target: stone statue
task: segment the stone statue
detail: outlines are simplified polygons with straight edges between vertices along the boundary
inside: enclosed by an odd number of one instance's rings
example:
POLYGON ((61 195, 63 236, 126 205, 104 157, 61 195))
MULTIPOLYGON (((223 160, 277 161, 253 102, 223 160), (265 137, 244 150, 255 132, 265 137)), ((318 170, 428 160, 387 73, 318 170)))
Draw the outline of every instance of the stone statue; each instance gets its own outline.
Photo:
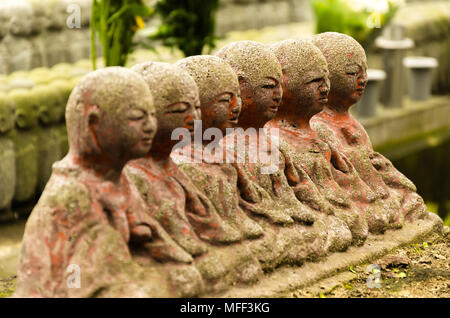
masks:
POLYGON ((149 151, 156 127, 152 97, 144 80, 133 71, 118 66, 95 71, 83 77, 70 96, 66 112, 66 118, 70 149, 66 157, 55 164, 49 181, 27 222, 18 267, 16 297, 84 297, 125 295, 129 297, 145 296, 146 292, 140 277, 141 269, 131 258, 129 245, 136 244, 148 247, 148 251, 155 256, 157 250, 167 251, 166 241, 176 247, 158 224, 146 215, 138 195, 121 175, 123 166, 130 160, 145 155, 149 151))
POLYGON ((55 105, 59 98, 59 94, 52 86, 35 86, 30 91, 30 100, 38 105, 38 117, 39 125, 37 129, 39 158, 38 167, 38 186, 37 191, 42 192, 52 172, 52 164, 62 158, 60 144, 60 131, 57 125, 60 121, 59 113, 61 112, 55 105))
POLYGON ((239 79, 241 95, 243 103, 235 133, 227 137, 226 142, 234 146, 235 139, 241 139, 243 143, 243 151, 238 150, 239 146, 234 147, 237 155, 242 157, 236 163, 240 178, 240 183, 243 188, 241 204, 247 210, 257 214, 263 215, 275 223, 286 224, 292 223, 296 220, 311 225, 314 221, 314 213, 306 206, 297 200, 284 174, 285 168, 285 163, 274 139, 267 135, 263 128, 266 123, 274 117, 278 109, 282 97, 281 78, 281 67, 275 55, 261 43, 250 41, 238 41, 230 44, 221 49, 217 54, 231 65, 239 79), (245 185, 253 183, 252 188, 245 185))
MULTIPOLYGON (((392 166, 389 160, 378 153, 374 152, 368 135, 363 127, 349 112, 350 107, 359 101, 367 83, 367 69, 366 56, 364 50, 360 44, 348 35, 332 32, 327 32, 313 36, 313 42, 323 53, 328 63, 330 74, 331 88, 325 108, 311 120, 312 126, 322 139, 344 154, 351 162, 362 179, 370 186, 382 203, 389 223, 389 227, 402 227, 404 216, 423 218, 427 212, 427 210, 421 197, 417 195, 415 185, 392 166)), ((369 225, 374 222, 369 221, 369 225)))
POLYGON ((235 242, 240 240, 239 232, 221 219, 206 197, 194 186, 188 176, 183 173, 170 158, 170 154, 177 141, 177 137, 173 138, 173 131, 178 128, 185 128, 193 133, 195 120, 199 118, 199 100, 197 87, 193 79, 184 71, 167 63, 147 62, 131 68, 144 77, 154 97, 158 124, 158 129, 150 152, 143 158, 130 162, 125 169, 127 177, 134 183, 147 204, 148 213, 160 222, 165 229, 171 236, 186 252, 172 260, 187 263, 192 261, 192 256, 197 256, 203 254, 209 249, 205 241, 214 244, 235 242))
POLYGON ((14 195, 16 178, 15 159, 14 145, 11 139, 7 135, 14 127, 14 109, 11 101, 7 94, 0 93, 0 170, 0 220, 5 220, 12 219, 13 215, 11 209, 11 205, 14 195))
POLYGON ((38 137, 36 133, 38 126, 38 105, 30 99, 30 91, 26 89, 15 89, 8 94, 14 104, 15 116, 15 129, 10 132, 9 136, 14 143, 15 150, 16 184, 13 201, 25 207, 25 210, 28 210, 28 205, 34 204, 34 197, 38 182, 38 166, 39 156, 38 137))
POLYGON ((320 139, 316 132, 310 128, 310 118, 322 110, 326 102, 330 84, 328 78, 327 64, 321 52, 310 41, 302 40, 287 40, 278 43, 271 47, 281 64, 283 71, 283 101, 274 119, 268 123, 268 127, 279 128, 279 135, 296 151, 290 151, 292 163, 301 169, 299 173, 304 178, 303 169, 316 186, 326 200, 317 200, 320 196, 311 197, 309 192, 298 194, 302 201, 309 202, 311 207, 334 214, 346 223, 352 234, 353 244, 363 244, 368 234, 368 224, 363 216, 370 203, 373 202, 373 193, 370 189, 359 177, 347 159, 320 139))
POLYGON ((231 128, 239 116, 241 105, 239 94, 239 85, 237 77, 229 65, 218 57, 206 55, 190 57, 180 60, 176 65, 187 71, 195 81, 199 90, 202 130, 194 132, 206 137, 215 127, 214 141, 209 138, 202 138, 198 146, 190 142, 187 149, 182 149, 178 155, 174 152, 173 157, 180 167, 191 179, 198 189, 202 190, 222 218, 239 231, 241 238, 252 238, 259 237, 262 233, 262 228, 254 221, 248 217, 239 205, 238 178, 236 170, 230 163, 226 163, 223 149, 220 143, 221 139, 227 132, 227 128, 231 128), (202 160, 195 162, 197 153, 202 160), (187 150, 187 154, 182 153, 187 150))

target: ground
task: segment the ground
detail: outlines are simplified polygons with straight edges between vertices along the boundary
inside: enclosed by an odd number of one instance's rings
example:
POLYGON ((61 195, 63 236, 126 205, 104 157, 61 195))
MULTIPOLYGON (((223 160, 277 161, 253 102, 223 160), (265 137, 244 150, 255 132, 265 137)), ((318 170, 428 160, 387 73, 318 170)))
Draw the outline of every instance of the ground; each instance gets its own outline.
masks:
MULTIPOLYGON (((367 264, 351 267, 345 272, 318 282, 314 285, 281 295, 283 297, 308 298, 312 297, 335 298, 450 298, 450 233, 443 237, 432 237, 421 243, 411 244, 393 251, 381 259, 374 261, 372 268, 372 272, 367 272, 367 267, 372 264, 367 264), (376 278, 378 267, 380 271, 380 284, 378 289, 374 279, 371 289, 367 279, 376 278)), ((15 285, 15 276, 0 280, 0 298, 8 297, 12 295, 15 285)))
POLYGON ((13 276, 8 278, 2 279, 0 279, 0 298, 3 298, 10 297, 14 291, 15 283, 15 276, 13 276))
POLYGON ((444 237, 437 237, 431 238, 420 244, 411 244, 393 251, 381 259, 373 261, 372 272, 367 271, 369 264, 365 264, 349 268, 347 273, 343 273, 317 283, 315 285, 288 293, 282 297, 308 298, 312 297, 333 298, 450 298, 450 235, 448 234, 444 237), (374 278, 380 274, 380 283, 378 289, 374 278), (381 272, 377 273, 378 267, 381 272), (372 284, 369 282, 372 277, 372 284))

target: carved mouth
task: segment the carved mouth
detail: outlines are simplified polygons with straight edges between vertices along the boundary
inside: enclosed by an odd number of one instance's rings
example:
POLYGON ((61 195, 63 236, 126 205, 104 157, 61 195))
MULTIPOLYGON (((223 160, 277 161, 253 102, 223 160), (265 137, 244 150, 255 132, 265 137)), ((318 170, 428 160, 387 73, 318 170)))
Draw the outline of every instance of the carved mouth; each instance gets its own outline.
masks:
POLYGON ((274 106, 269 107, 269 110, 273 112, 277 112, 279 107, 278 105, 274 105, 274 106))
POLYGON ((149 136, 147 137, 145 137, 141 139, 142 143, 145 145, 151 145, 152 143, 153 138, 149 136))
POLYGON ((322 104, 326 104, 328 102, 328 98, 321 98, 317 101, 322 104))
POLYGON ((228 122, 233 124, 237 124, 238 122, 238 116, 235 116, 235 117, 228 119, 228 122))

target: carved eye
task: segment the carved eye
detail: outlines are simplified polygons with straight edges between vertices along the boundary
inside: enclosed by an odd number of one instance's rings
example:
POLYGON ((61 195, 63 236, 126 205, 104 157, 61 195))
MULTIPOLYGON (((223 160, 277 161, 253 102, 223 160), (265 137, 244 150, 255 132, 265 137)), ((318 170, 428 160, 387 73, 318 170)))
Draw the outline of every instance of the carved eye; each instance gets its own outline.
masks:
POLYGON ((180 102, 178 103, 173 104, 169 106, 168 106, 165 112, 166 113, 183 113, 188 110, 189 106, 187 103, 180 102))
POLYGON ((133 120, 139 120, 143 119, 145 115, 144 111, 143 111, 139 109, 133 109, 129 112, 128 117, 128 119, 133 120))
POLYGON ((228 93, 224 93, 216 97, 218 102, 221 103, 230 103, 232 99, 232 94, 228 93))
POLYGON ((347 75, 356 76, 358 73, 359 72, 347 72, 347 75))
POLYGON ((312 80, 307 83, 307 84, 314 83, 319 83, 324 79, 322 78, 316 78, 312 80))
POLYGON ((266 84, 262 86, 263 88, 267 89, 271 89, 275 88, 275 84, 266 84))

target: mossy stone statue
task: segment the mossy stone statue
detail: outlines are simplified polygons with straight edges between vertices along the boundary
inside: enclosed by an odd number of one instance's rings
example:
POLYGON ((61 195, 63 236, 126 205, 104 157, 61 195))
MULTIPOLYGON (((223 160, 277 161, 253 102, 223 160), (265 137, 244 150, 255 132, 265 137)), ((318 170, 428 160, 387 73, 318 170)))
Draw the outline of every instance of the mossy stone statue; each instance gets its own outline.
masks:
POLYGON ((15 129, 9 134, 14 143, 15 148, 16 168, 16 186, 15 190, 14 201, 18 203, 23 203, 33 201, 38 182, 38 162, 39 158, 38 139, 36 132, 38 125, 38 107, 37 103, 30 99, 30 90, 18 89, 10 92, 9 95, 14 105, 15 111, 15 129))
MULTIPOLYGON (((215 207, 222 219, 238 230, 242 239, 257 238, 263 234, 262 228, 243 211, 239 204, 238 175, 236 169, 229 163, 225 163, 223 156, 214 161, 214 156, 219 155, 206 150, 220 141, 218 135, 214 141, 204 140, 197 150, 193 143, 188 145, 190 155, 176 157, 179 166, 191 179, 198 189, 204 193, 215 207), (195 151, 201 151, 201 162, 195 163, 195 151)), ((195 81, 199 89, 202 129, 201 134, 211 128, 217 128, 223 136, 227 133, 226 129, 231 128, 239 115, 241 102, 239 95, 239 85, 237 77, 232 68, 224 61, 217 57, 208 55, 202 55, 182 59, 176 65, 185 70, 195 81)), ((220 156, 223 152, 219 145, 220 156)))
POLYGON ((242 110, 237 122, 234 127, 239 128, 234 135, 227 136, 226 141, 235 143, 234 138, 245 139, 244 153, 235 146, 234 150, 241 159, 242 164, 238 164, 240 178, 248 181, 241 180, 241 184, 251 183, 251 179, 255 185, 255 192, 246 196, 241 200, 241 204, 249 211, 267 217, 271 222, 283 224, 292 223, 296 220, 310 224, 314 223, 314 214, 309 208, 298 201, 289 185, 285 174, 285 162, 276 144, 276 140, 267 135, 263 128, 265 124, 275 116, 282 98, 282 70, 277 58, 267 47, 260 43, 252 41, 241 41, 231 43, 220 50, 217 55, 229 63, 239 78, 240 89, 242 101, 242 110))
MULTIPOLYGON (((286 40, 274 44, 271 48, 280 62, 283 70, 283 99, 279 110, 273 120, 268 123, 269 127, 278 128, 280 136, 296 151, 291 151, 291 158, 294 165, 298 167, 299 175, 305 172, 314 183, 321 194, 328 201, 327 206, 320 206, 322 202, 315 202, 323 212, 328 210, 346 223, 352 234, 352 243, 359 245, 363 244, 368 235, 368 225, 363 215, 363 211, 355 197, 362 200, 365 204, 373 201, 371 190, 361 181, 348 162, 341 154, 320 139, 316 132, 310 128, 310 118, 323 109, 330 86, 326 61, 320 50, 307 40, 286 40)), ((308 201, 312 199, 306 197, 302 199, 308 201)))
POLYGON ((32 55, 31 44, 27 37, 31 35, 32 25, 31 23, 33 15, 31 4, 27 1, 23 0, 7 0, 4 4, 3 11, 5 9, 10 18, 9 32, 3 39, 2 43, 6 45, 9 62, 9 73, 18 70, 27 70, 31 69, 31 61, 32 55))
POLYGON ((7 220, 13 218, 13 214, 11 210, 11 205, 15 190, 16 175, 15 162, 14 143, 7 135, 14 127, 14 108, 12 103, 7 94, 3 93, 0 93, 0 171, 0 220, 7 220))
MULTIPOLYGON (((260 187, 258 180, 253 175, 242 180, 243 176, 243 168, 236 168, 235 162, 229 163, 225 162, 226 154, 222 153, 227 150, 220 139, 223 134, 227 138, 232 132, 226 131, 238 123, 241 103, 239 95, 239 84, 238 77, 235 72, 226 61, 215 56, 202 55, 191 57, 181 60, 176 64, 189 72, 196 82, 199 88, 201 104, 202 133, 206 133, 212 128, 216 128, 220 133, 215 138, 213 142, 205 140, 198 150, 190 144, 191 155, 186 154, 184 149, 173 155, 180 167, 206 195, 214 205, 222 217, 240 230, 243 235, 243 240, 234 246, 243 250, 248 249, 248 253, 259 261, 257 268, 269 270, 281 264, 301 264, 306 258, 315 259, 325 254, 324 247, 325 237, 318 235, 308 226, 304 227, 298 224, 291 226, 284 226, 274 223, 264 215, 249 212, 242 204, 241 193, 260 187), (196 154, 193 152, 201 150, 202 160, 195 163, 196 154), (210 148, 216 144, 214 150, 210 148)), ((236 255, 233 260, 241 263, 240 267, 245 268, 249 265, 247 260, 241 259, 236 255)), ((301 204, 295 197, 288 184, 286 189, 292 192, 292 198, 297 206, 301 208, 301 204)), ((288 204, 284 204, 281 199, 277 201, 279 208, 284 210, 288 204)), ((221 266, 224 270, 233 264, 227 261, 221 266)), ((218 268, 210 268, 210 273, 220 272, 218 268)), ((279 68, 278 61, 273 56, 275 65, 279 68)), ((312 221, 314 216, 307 221, 312 221)))
POLYGON ((48 18, 46 14, 46 2, 39 0, 28 0, 31 4, 33 13, 31 24, 31 32, 32 36, 30 38, 32 54, 31 61, 31 69, 47 65, 46 54, 46 48, 43 40, 41 36, 38 36, 46 30, 48 22, 48 18))
POLYGON ((62 158, 62 150, 60 146, 61 135, 58 125, 60 123, 61 111, 58 109, 61 102, 60 97, 60 93, 56 87, 50 86, 35 86, 30 92, 30 100, 33 100, 38 106, 38 117, 39 125, 37 129, 39 155, 38 172, 39 170, 38 183, 38 191, 42 192, 52 172, 52 165, 54 163, 62 158))
POLYGON ((209 201, 195 186, 186 174, 177 167, 170 157, 171 152, 177 141, 172 139, 172 132, 177 128, 185 128, 193 132, 194 120, 199 118, 198 109, 200 105, 197 85, 188 73, 177 67, 166 63, 147 62, 135 65, 132 69, 144 77, 155 99, 156 115, 158 122, 158 130, 154 139, 151 150, 145 158, 135 160, 129 163, 125 170, 127 175, 139 189, 142 196, 146 199, 149 213, 159 221, 171 236, 184 250, 184 254, 173 255, 172 260, 183 263, 192 262, 193 258, 206 253, 208 249, 208 243, 215 244, 225 244, 240 241, 239 232, 221 219, 209 201))
POLYGON ((68 155, 54 166, 52 175, 45 189, 27 221, 19 261, 15 297, 141 297, 167 294, 167 287, 161 279, 163 274, 155 267, 144 276, 143 269, 132 259, 131 250, 139 247, 143 249, 161 249, 170 239, 159 224, 144 214, 142 203, 131 186, 122 176, 123 166, 130 160, 148 154, 156 129, 152 97, 144 80, 136 73, 126 68, 112 67, 92 72, 82 79, 70 96, 66 112, 70 149, 68 155), (81 276, 69 279, 78 270, 81 276))
POLYGON ((384 206, 384 210, 389 222, 388 227, 401 227, 405 217, 411 220, 418 218, 424 218, 428 213, 422 198, 417 194, 414 184, 396 169, 388 159, 378 153, 374 152, 368 135, 363 127, 349 112, 350 107, 360 100, 367 83, 367 62, 364 50, 356 40, 347 35, 334 32, 327 32, 316 35, 312 38, 313 42, 323 53, 329 65, 331 85, 331 89, 325 109, 312 120, 312 126, 318 132, 322 139, 333 145, 348 157, 361 177, 375 192, 384 206))

